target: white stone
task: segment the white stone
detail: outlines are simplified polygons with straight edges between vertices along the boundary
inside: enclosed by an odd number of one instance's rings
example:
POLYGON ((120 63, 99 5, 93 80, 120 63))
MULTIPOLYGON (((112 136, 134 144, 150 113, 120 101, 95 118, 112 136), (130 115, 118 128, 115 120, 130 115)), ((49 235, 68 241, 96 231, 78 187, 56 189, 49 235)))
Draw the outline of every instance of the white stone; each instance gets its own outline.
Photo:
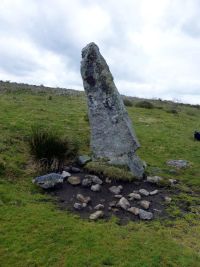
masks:
POLYGON ((89 220, 96 220, 103 217, 104 215, 103 211, 101 210, 99 210, 91 214, 89 218, 91 219, 89 220))
POLYGON ((121 209, 127 210, 130 206, 130 204, 128 200, 124 197, 122 197, 117 204, 117 206, 123 208, 121 209))
POLYGON ((126 210, 135 215, 137 215, 139 214, 139 208, 135 207, 131 207, 126 210))
POLYGON ((139 193, 145 196, 149 196, 149 192, 145 189, 141 189, 140 188, 139 193))

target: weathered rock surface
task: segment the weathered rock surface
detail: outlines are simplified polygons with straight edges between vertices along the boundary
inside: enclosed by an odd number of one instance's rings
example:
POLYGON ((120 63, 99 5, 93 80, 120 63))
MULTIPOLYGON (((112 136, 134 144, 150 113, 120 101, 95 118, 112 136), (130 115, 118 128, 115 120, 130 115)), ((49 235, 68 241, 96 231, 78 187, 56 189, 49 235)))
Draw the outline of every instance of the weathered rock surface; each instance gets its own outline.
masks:
POLYGON ((90 161, 91 161, 91 157, 90 157, 87 155, 82 155, 78 157, 78 164, 81 166, 83 166, 90 161))
POLYGON ((142 200, 140 203, 141 207, 143 207, 145 209, 149 209, 150 203, 150 202, 146 200, 142 200))
POLYGON ((139 214, 139 208, 135 207, 131 207, 126 210, 135 215, 137 215, 139 214))
POLYGON ((69 172, 65 171, 63 171, 61 175, 64 179, 70 177, 71 175, 69 172))
POLYGON ((189 166, 189 162, 185 160, 169 160, 168 162, 167 160, 167 165, 170 166, 174 167, 178 169, 187 168, 189 166))
POLYGON ((103 182, 98 176, 94 175, 86 175, 85 177, 86 179, 90 179, 93 183, 98 184, 100 184, 100 186, 103 182))
POLYGON ((127 210, 130 206, 130 204, 128 200, 124 197, 122 197, 117 204, 117 207, 121 207, 122 209, 127 210))
POLYGON ((89 220, 96 220, 103 217, 104 215, 103 211, 101 210, 99 210, 91 214, 89 218, 91 219, 89 220))
POLYGON ((88 104, 89 118, 91 129, 91 147, 95 158, 100 159, 108 159, 109 163, 120 165, 127 165, 136 177, 143 177, 144 170, 143 163, 135 153, 135 152, 140 146, 138 142, 126 110, 124 106, 123 101, 113 81, 113 77, 105 60, 100 53, 98 46, 94 43, 89 43, 82 51, 81 72, 84 88, 87 96, 88 104))
POLYGON ((81 171, 80 168, 76 167, 72 167, 71 166, 70 171, 74 173, 79 173, 81 171))
POLYGON ((140 200, 141 199, 141 195, 137 193, 133 193, 135 192, 131 193, 128 195, 130 201, 131 200, 135 200, 133 199, 140 200))
POLYGON ((82 186, 87 187, 91 186, 92 184, 92 179, 90 178, 84 178, 82 181, 82 186))
POLYGON ((91 186, 91 190, 95 192, 99 192, 101 189, 101 185, 97 184, 91 186))
POLYGON ((152 212, 148 212, 142 209, 139 209, 139 215, 140 219, 145 220, 149 220, 153 219, 153 213, 152 212))
POLYGON ((80 177, 76 176, 70 176, 67 181, 71 184, 74 185, 78 185, 82 182, 81 181, 80 177))
POLYGON ((149 193, 151 196, 158 194, 159 191, 156 189, 152 191, 149 193))
POLYGON ((147 181, 154 184, 159 184, 162 180, 163 182, 163 178, 159 176, 148 176, 147 179, 147 181))
POLYGON ((123 188, 122 186, 113 186, 109 188, 109 191, 114 194, 117 195, 119 195, 121 192, 123 188))
POLYGON ((139 193, 145 196, 149 196, 149 192, 145 189, 141 189, 140 188, 139 193))
POLYGON ((85 197, 81 194, 77 194, 76 199, 77 197, 77 200, 83 203, 84 203, 88 204, 91 200, 91 198, 89 196, 85 197))
POLYGON ((44 189, 47 189, 52 188, 58 184, 62 184, 64 179, 65 178, 61 177, 63 176, 56 173, 51 173, 49 174, 37 177, 31 181, 33 182, 33 183, 39 186, 44 189))

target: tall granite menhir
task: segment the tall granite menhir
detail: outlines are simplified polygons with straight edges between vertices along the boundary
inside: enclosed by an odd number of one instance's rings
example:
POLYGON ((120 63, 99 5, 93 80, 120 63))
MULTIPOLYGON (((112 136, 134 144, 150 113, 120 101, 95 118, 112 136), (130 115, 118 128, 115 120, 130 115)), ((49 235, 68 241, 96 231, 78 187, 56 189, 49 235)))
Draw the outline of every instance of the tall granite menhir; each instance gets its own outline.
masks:
POLYGON ((87 95, 89 118, 91 130, 91 146, 93 153, 95 159, 107 159, 111 164, 124 165, 128 166, 134 175, 141 178, 144 172, 143 164, 139 157, 134 153, 140 146, 133 130, 132 125, 127 112, 124 106, 123 101, 113 81, 113 77, 105 60, 101 54, 100 54, 98 46, 94 43, 90 43, 82 50, 81 73, 83 79, 83 83, 86 94, 87 95))

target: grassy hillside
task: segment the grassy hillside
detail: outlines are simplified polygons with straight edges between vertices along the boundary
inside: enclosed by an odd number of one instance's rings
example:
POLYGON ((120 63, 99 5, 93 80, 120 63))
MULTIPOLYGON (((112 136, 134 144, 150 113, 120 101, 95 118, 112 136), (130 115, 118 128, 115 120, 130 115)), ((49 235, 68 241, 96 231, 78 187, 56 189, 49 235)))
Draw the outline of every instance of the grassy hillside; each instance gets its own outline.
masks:
POLYGON ((142 146, 138 153, 148 164, 147 170, 150 174, 159 175, 168 178, 176 178, 179 182, 172 203, 168 208, 169 218, 161 221, 157 220, 150 222, 131 222, 125 226, 120 226, 116 218, 108 222, 100 221, 95 223, 80 219, 72 214, 59 210, 53 200, 36 187, 32 185, 31 180, 36 174, 32 164, 27 145, 27 140, 32 125, 38 124, 55 129, 62 135, 69 136, 78 142, 80 147, 80 153, 89 153, 89 126, 86 118, 87 110, 86 101, 83 95, 59 95, 54 93, 19 90, 17 91, 3 92, 0 96, 0 248, 0 266, 39 266, 95 267, 103 266, 132 267, 136 266, 149 267, 173 266, 182 267, 188 266, 196 267, 200 266, 200 205, 199 201, 200 185, 200 142, 193 142, 193 131, 200 128, 200 108, 187 105, 176 105, 172 103, 158 101, 153 104, 158 108, 148 109, 133 106, 128 108, 128 112, 134 123, 135 130, 142 146), (180 171, 174 171, 165 164, 168 159, 187 159, 190 163, 190 168, 180 171), (175 108, 179 113, 172 112, 175 108), (185 213, 180 207, 184 206, 185 213))

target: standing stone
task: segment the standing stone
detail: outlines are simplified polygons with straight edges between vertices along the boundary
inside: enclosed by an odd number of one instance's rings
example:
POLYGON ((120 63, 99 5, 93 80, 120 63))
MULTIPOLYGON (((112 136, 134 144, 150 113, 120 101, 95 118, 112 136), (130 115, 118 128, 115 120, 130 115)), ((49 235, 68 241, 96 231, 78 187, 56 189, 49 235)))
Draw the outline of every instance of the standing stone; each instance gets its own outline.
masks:
POLYGON ((93 153, 95 159, 107 159, 110 164, 124 165, 128 166, 134 175, 141 178, 143 176, 144 170, 143 164, 139 157, 134 152, 140 147, 135 134, 132 128, 132 125, 127 112, 124 106, 123 101, 113 81, 113 77, 105 60, 100 53, 98 46, 94 43, 89 43, 82 51, 81 74, 82 75, 84 88, 87 96, 89 117, 91 132, 91 146, 93 153))

